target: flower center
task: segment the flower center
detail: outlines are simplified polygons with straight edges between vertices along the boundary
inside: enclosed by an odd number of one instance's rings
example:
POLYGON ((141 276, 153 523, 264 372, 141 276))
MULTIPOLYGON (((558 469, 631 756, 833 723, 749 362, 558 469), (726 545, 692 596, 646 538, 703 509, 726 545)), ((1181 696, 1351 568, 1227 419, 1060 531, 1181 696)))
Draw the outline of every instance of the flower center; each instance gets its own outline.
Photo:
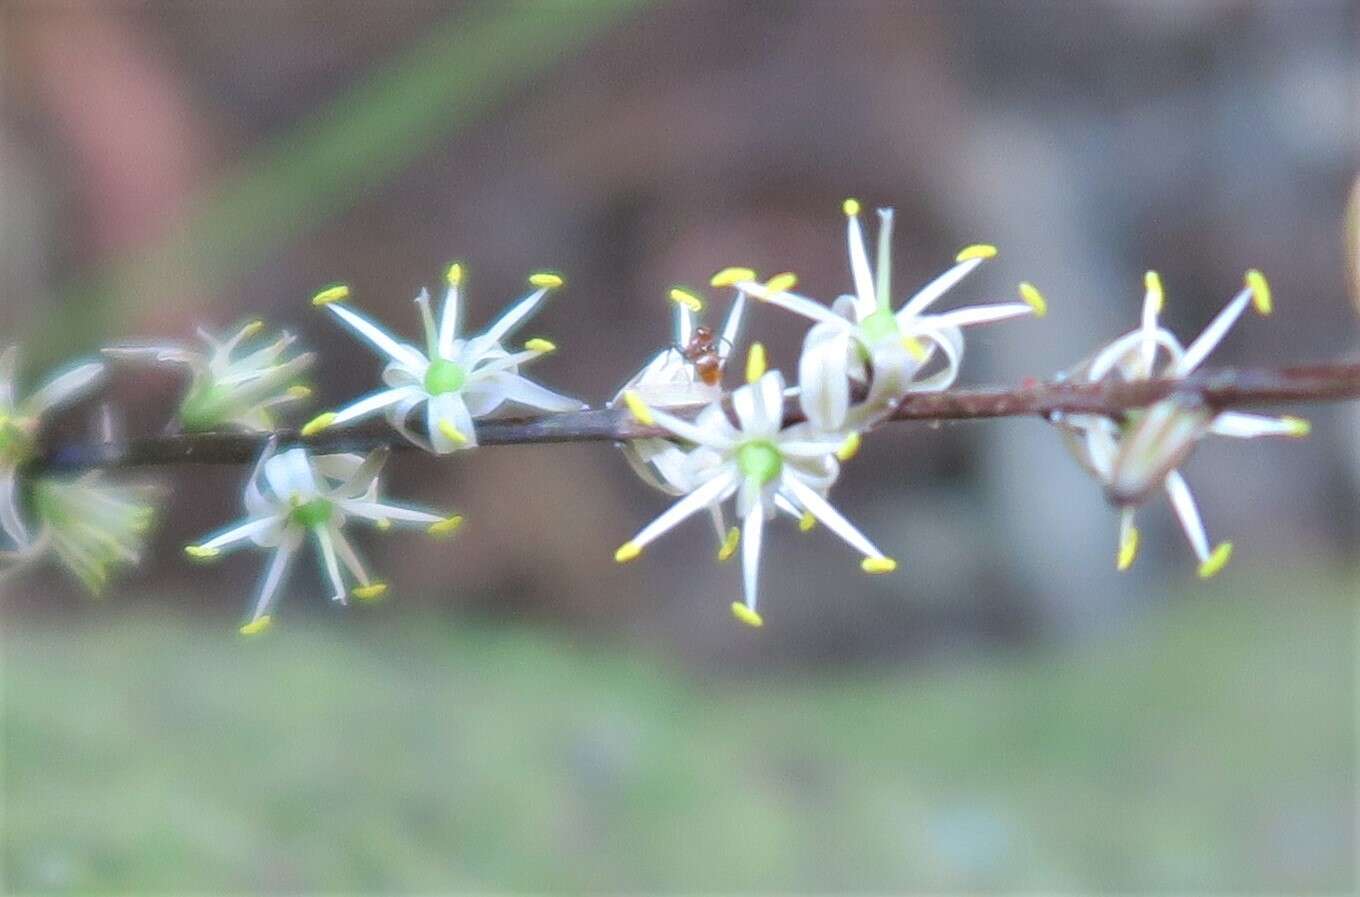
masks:
POLYGON ((330 520, 333 510, 333 504, 326 499, 318 498, 303 503, 294 498, 290 518, 294 522, 306 528, 314 528, 324 525, 330 520))
POLYGON ((860 327, 868 343, 872 345, 891 339, 896 340, 900 334, 900 330, 896 317, 889 308, 879 308, 860 322, 860 327))
POLYGON ((34 441, 32 436, 26 429, 13 419, 0 415, 0 464, 17 466, 30 458, 34 450, 34 441))
POLYGON ((221 423, 231 396, 230 389, 219 386, 193 388, 183 402, 180 412, 181 419, 187 430, 208 430, 221 423))
POLYGON ((736 457, 739 469, 749 479, 755 480, 762 486, 772 481, 780 474, 783 464, 782 455, 773 443, 765 440, 758 440, 744 444, 738 449, 736 457))
POLYGON ((432 395, 438 395, 457 392, 462 388, 466 380, 466 372, 464 368, 456 363, 437 358, 429 364, 425 378, 425 387, 427 392, 432 395))

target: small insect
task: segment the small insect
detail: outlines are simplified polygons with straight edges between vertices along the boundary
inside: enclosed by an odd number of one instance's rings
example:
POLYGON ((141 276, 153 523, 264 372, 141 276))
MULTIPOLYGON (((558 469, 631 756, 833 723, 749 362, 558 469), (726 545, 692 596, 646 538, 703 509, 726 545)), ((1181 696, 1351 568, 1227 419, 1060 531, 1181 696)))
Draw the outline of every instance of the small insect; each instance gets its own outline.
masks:
POLYGON ((679 350, 686 361, 692 364, 700 379, 709 386, 716 386, 720 382, 723 368, 723 360, 719 353, 719 341, 711 328, 701 325, 696 327, 688 343, 679 350))

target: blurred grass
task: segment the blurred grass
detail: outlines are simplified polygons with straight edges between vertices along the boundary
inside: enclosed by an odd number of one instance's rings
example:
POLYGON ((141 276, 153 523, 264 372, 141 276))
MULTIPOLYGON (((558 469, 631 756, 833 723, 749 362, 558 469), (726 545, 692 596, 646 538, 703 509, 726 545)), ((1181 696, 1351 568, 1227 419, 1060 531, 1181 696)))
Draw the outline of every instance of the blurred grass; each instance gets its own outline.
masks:
POLYGON ((447 137, 470 124, 557 62, 586 46, 592 38, 650 0, 586 0, 530 1, 477 3, 449 17, 401 55, 358 77, 355 83, 286 132, 256 148, 223 181, 206 186, 182 221, 166 229, 166 240, 128 258, 116 258, 64 287, 56 313, 63 326, 38 327, 34 350, 45 357, 70 351, 73 340, 93 345, 113 332, 133 301, 165 294, 171 284, 179 295, 187 282, 204 295, 218 291, 229 279, 262 263, 269 254, 340 213, 447 137))
POLYGON ((1082 647, 1038 648, 1009 659, 959 660, 918 673, 894 668, 727 678, 677 670, 649 654, 527 629, 472 627, 387 611, 349 615, 333 629, 296 620, 259 641, 236 640, 229 626, 145 618, 4 632, 4 867, 15 890, 222 891, 976 890, 993 889, 1264 891, 1351 890, 1355 786, 1355 578, 1306 586, 1281 579, 1256 593, 1178 601, 1082 647))

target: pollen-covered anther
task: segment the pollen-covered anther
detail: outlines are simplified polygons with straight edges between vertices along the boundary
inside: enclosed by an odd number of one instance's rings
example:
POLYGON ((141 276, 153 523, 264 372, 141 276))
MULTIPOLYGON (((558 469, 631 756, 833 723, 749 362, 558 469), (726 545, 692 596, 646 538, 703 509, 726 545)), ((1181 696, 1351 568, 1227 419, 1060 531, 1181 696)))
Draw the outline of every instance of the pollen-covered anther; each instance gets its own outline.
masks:
POLYGON ((670 300, 696 313, 702 312, 704 306, 703 299, 692 291, 682 287, 675 287, 669 290, 668 296, 670 300))
POLYGON ((1038 288, 1029 282, 1021 282, 1018 287, 1019 294, 1022 300, 1031 307, 1036 317, 1044 317, 1047 313, 1047 301, 1038 288))
POLYGON ((731 606, 732 615, 739 621, 753 628, 761 628, 763 625, 763 619, 760 614, 743 603, 739 602, 733 602, 731 606))
POLYGON ((861 212, 861 204, 857 199, 851 198, 847 198, 842 205, 843 213, 848 217, 855 217, 861 212))
POLYGON ((1163 285, 1159 274, 1154 270, 1148 270, 1144 276, 1145 290, 1150 304, 1154 312, 1160 313, 1164 306, 1165 295, 1163 285))
POLYGON ((313 306, 320 307, 333 303, 345 301, 350 297, 350 288, 345 284, 334 284, 323 289, 314 295, 311 301, 313 306))
POLYGON ((793 288, 797 283, 797 276, 789 271, 772 276, 765 284, 765 289, 768 293, 777 294, 785 292, 793 288))
POLYGON ((851 460, 858 452, 862 444, 862 436, 857 432, 851 432, 845 439, 836 452, 836 456, 840 461, 845 462, 851 460))
POLYGON ((337 419, 337 414, 331 412, 327 412, 317 416, 303 426, 300 431, 300 435, 304 437, 310 437, 328 428, 337 419))
POLYGON ((381 532, 385 532, 392 529, 394 524, 389 518, 380 518, 374 521, 374 527, 381 532))
POLYGON ((564 280, 560 275, 550 272, 541 272, 533 274, 529 278, 529 283, 533 286, 541 288, 556 288, 564 285, 564 280))
POLYGON ((437 425, 439 432, 448 439, 456 444, 466 444, 469 438, 460 430, 450 422, 446 420, 440 420, 437 425))
POLYGON ((1140 534, 1138 528, 1130 526, 1121 540, 1117 557, 1117 570, 1121 572, 1128 570, 1136 558, 1140 540, 1140 534))
POLYGON ((1205 579, 1211 578, 1224 568, 1232 555, 1233 546, 1232 542, 1222 542, 1217 546, 1206 560, 1200 565, 1198 573, 1200 578, 1205 579))
POLYGON ((528 340, 523 344, 526 350, 545 353, 550 353, 555 351, 557 347, 554 343, 546 339, 540 338, 533 338, 528 340))
POLYGON ((804 511, 799 519, 798 524, 799 530, 805 533, 809 532, 815 528, 817 523, 815 515, 808 511, 804 511))
POLYGON ((634 560, 642 554, 642 546, 635 542, 629 541, 620 546, 615 552, 614 557, 616 563, 623 564, 634 560))
POLYGON ((754 342, 749 348, 746 369, 746 379, 748 383, 755 383, 764 375, 767 369, 767 358, 766 351, 762 343, 754 342))
POLYGON ((356 598, 363 601, 373 601, 379 599, 387 593, 389 589, 387 583, 377 582, 367 585, 354 588, 351 594, 356 598))
POLYGON ((1244 276, 1245 285, 1251 291, 1253 304, 1257 312, 1264 317, 1270 315, 1273 309, 1272 295, 1270 286, 1264 275, 1258 269, 1249 269, 1244 276))
POLYGON ((189 545, 184 548, 185 554, 194 559, 199 560, 210 560, 218 557, 221 553, 219 549, 197 545, 189 545))
POLYGON ((736 526, 729 528, 717 553, 717 560, 720 562, 725 562, 731 559, 735 554, 740 541, 740 529, 736 526))
POLYGON ((758 275, 753 269, 744 267, 727 267, 715 274, 710 280, 710 285, 714 287, 730 287, 739 283, 755 281, 758 275))
POLYGON ((458 530, 464 522, 463 516, 459 515, 454 515, 430 525, 427 529, 428 534, 435 537, 448 537, 458 530))
POLYGON ((464 276, 464 269, 461 263, 453 262, 446 270, 445 277, 446 283, 450 286, 456 287, 460 285, 464 276))
POLYGON ((861 568, 865 573, 872 574, 884 574, 892 572, 896 570, 898 565, 894 559, 884 556, 877 556, 873 557, 865 557, 861 563, 861 568))
POLYGON ((635 390, 627 390, 624 395, 625 404, 636 421, 646 426, 655 426, 655 419, 650 408, 635 390))
POLYGON ((1287 427, 1286 435, 1296 438, 1308 436, 1311 432, 1311 423, 1309 420, 1292 416, 1282 416, 1279 422, 1287 427))
POLYGON ((265 325, 262 320, 257 319, 249 322, 245 325, 240 332, 241 338, 247 338, 255 335, 264 329, 265 325))
POLYGON ((267 614, 259 617, 245 624, 239 628, 240 634, 244 636, 254 636, 262 633, 269 628, 272 622, 272 616, 267 614))
POLYGON ((303 400, 309 398, 313 395, 313 391, 310 387, 303 385, 290 386, 286 391, 288 397, 295 400, 303 400))
POLYGON ((955 257, 956 264, 975 259, 989 259, 995 257, 998 252, 996 246, 989 244, 972 244, 965 247, 955 257))
POLYGON ((913 336, 908 335, 902 338, 902 348, 907 351, 917 363, 922 363, 927 359, 929 354, 925 346, 920 340, 913 336))

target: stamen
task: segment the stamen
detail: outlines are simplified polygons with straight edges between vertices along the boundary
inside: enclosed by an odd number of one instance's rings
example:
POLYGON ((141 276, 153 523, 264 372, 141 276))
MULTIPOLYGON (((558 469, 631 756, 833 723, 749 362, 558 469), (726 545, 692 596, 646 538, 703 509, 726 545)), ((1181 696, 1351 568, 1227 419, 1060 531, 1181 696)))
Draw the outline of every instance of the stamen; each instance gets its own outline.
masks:
POLYGON ((462 445, 468 443, 468 437, 449 421, 441 419, 438 423, 438 428, 441 433, 452 442, 462 445))
POLYGON ((268 629, 272 622, 272 616, 266 614, 240 627, 239 631, 242 636, 254 636, 263 632, 268 629))
POLYGON ((561 287, 564 283, 564 279, 559 275, 549 272, 540 272, 534 274, 529 277, 529 283, 533 286, 541 288, 554 288, 561 287))
POLYGON ((454 262, 447 268, 445 276, 446 283, 452 287, 456 287, 460 285, 464 275, 464 270, 461 263, 454 262))
POLYGON ((264 321, 256 319, 246 324, 241 330, 238 335, 238 339, 245 339, 258 333, 265 328, 264 321))
POLYGON ((1306 419, 1290 416, 1281 416, 1280 423, 1286 426, 1288 436, 1298 438, 1308 436, 1311 432, 1311 422, 1306 419))
POLYGON ((804 533, 810 532, 817 525, 816 517, 809 511, 804 511, 801 516, 798 523, 799 530, 804 533))
POLYGON ((1150 270, 1145 273, 1144 280, 1147 299, 1154 312, 1159 314, 1164 306, 1164 291, 1161 279, 1157 271, 1150 270))
POLYGON ((655 426, 655 419, 650 409, 638 393, 634 390, 627 390, 624 395, 625 402, 631 414, 637 421, 645 426, 655 426))
POLYGON ((209 560, 218 557, 221 553, 220 549, 206 547, 198 545, 189 545, 184 548, 185 554, 192 558, 199 560, 209 560))
POLYGON ((616 563, 623 564, 636 559, 642 552, 642 547, 636 542, 631 541, 623 544, 616 551, 614 557, 616 563))
POLYGON ((741 622, 753 628, 761 628, 763 625, 763 619, 760 614, 740 602, 733 602, 731 606, 731 611, 734 617, 741 622))
POLYGON ((902 342, 902 346, 913 358, 918 363, 922 363, 927 360, 929 353, 925 346, 920 340, 913 336, 908 335, 903 337, 902 342))
POLYGON ((1244 280, 1247 288, 1251 290, 1254 307, 1261 316, 1269 316, 1273 309, 1271 289, 1264 275, 1258 269, 1251 269, 1246 272, 1244 280))
POLYGON ((387 593, 389 587, 386 583, 376 582, 366 586, 357 587, 350 592, 354 597, 364 601, 372 601, 381 597, 387 593))
POLYGON ((314 295, 311 301, 313 306, 319 307, 333 303, 347 300, 350 296, 350 290, 347 284, 339 283, 326 287, 314 295))
POLYGON ((710 285, 714 287, 730 287, 742 282, 755 281, 758 275, 752 268, 738 267, 727 267, 715 274, 710 280, 710 285))
POLYGON ((286 391, 288 397, 295 400, 303 400, 309 398, 313 395, 313 391, 310 387, 303 385, 290 386, 286 391))
POLYGON ((861 567, 864 572, 870 574, 884 574, 892 572, 898 567, 897 563, 894 559, 885 556, 865 557, 861 563, 861 567))
POLYGON ((1199 577, 1203 579, 1210 578, 1219 572, 1229 562, 1233 549, 1233 544, 1229 542, 1223 542, 1218 545, 1207 559, 1199 567, 1199 577))
POLYGON ((464 521, 463 515, 454 515, 430 525, 427 529, 428 534, 435 537, 446 537, 452 534, 459 529, 464 521))
POLYGON ((374 521, 374 527, 381 532, 385 532, 389 530, 393 527, 393 522, 387 518, 380 518, 374 521))
POLYGON ((962 249, 956 256, 955 262, 958 263, 974 259, 989 259, 995 257, 998 252, 997 248, 993 245, 989 244, 972 244, 962 249))
POLYGON ((772 276, 765 284, 766 290, 772 293, 783 293, 793 288, 797 282, 797 276, 789 271, 772 276))
POLYGON ((767 369, 767 360, 765 348, 761 342, 754 342, 749 348, 746 370, 746 378, 748 383, 755 383, 764 375, 767 369))
POLYGON ((1021 299, 1034 310, 1035 317, 1044 317, 1047 313, 1047 304, 1043 294, 1030 282, 1021 282, 1018 288, 1021 299))
POLYGON ((847 436, 842 444, 836 451, 836 456, 840 461, 845 462, 851 460, 858 452, 862 443, 862 436, 857 432, 852 432, 847 436))
POLYGON ((683 287, 675 287, 670 290, 668 295, 670 300, 696 313, 702 312, 704 306, 701 298, 693 292, 683 287))
POLYGON ((1140 540, 1140 534, 1137 528, 1130 524, 1121 535, 1121 541, 1117 558, 1117 571, 1124 572, 1130 568, 1136 557, 1140 540))
POLYGON ((858 200, 853 198, 847 198, 843 203, 843 212, 848 217, 853 217, 858 216, 861 210, 861 206, 858 200))
POLYGON ((333 412, 326 412, 315 417, 301 428, 300 435, 304 437, 310 437, 328 428, 337 419, 337 414, 333 412))
POLYGON ((717 554, 717 560, 720 562, 725 562, 729 560, 734 556, 740 541, 740 529, 734 525, 728 531, 717 554))
POLYGON ((546 353, 550 353, 556 350, 556 345, 547 339, 539 338, 532 338, 524 343, 525 350, 546 353))

